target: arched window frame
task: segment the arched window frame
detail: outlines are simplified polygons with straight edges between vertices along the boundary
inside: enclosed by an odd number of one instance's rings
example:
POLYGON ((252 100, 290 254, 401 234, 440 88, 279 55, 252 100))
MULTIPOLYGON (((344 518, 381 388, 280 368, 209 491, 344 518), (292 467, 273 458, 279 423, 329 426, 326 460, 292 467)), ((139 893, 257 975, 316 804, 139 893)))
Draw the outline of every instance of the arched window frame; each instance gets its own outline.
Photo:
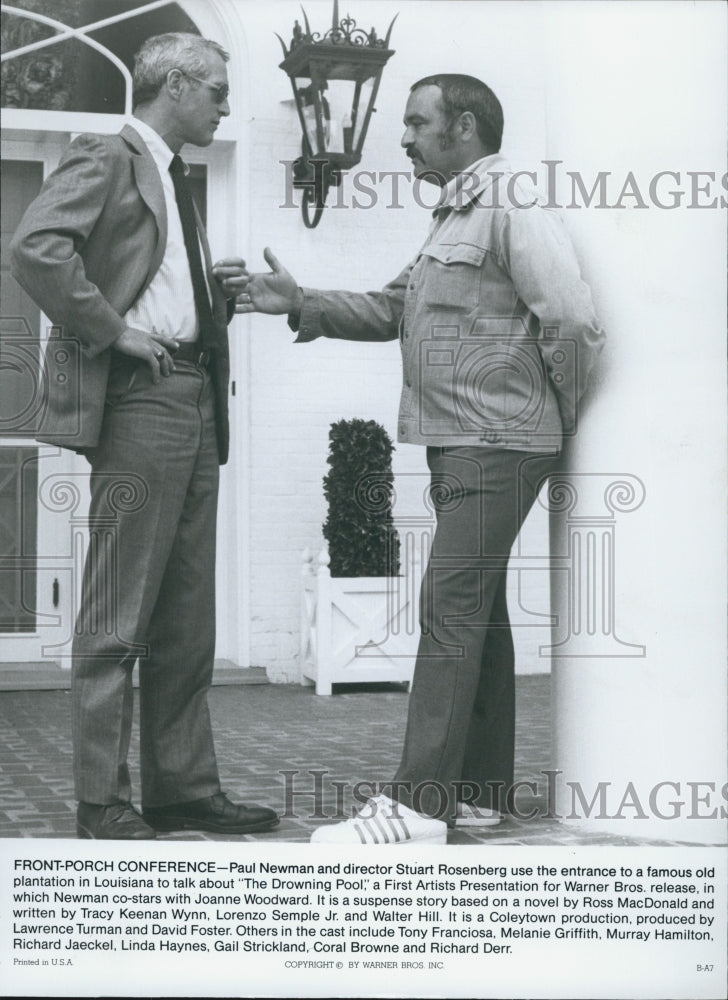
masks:
MULTIPOLYGON (((75 133, 86 131, 105 133, 118 131, 120 119, 132 115, 132 77, 128 68, 117 55, 99 42, 89 36, 91 32, 133 19, 152 11, 177 4, 184 9, 187 5, 176 0, 150 0, 133 10, 116 14, 75 28, 49 16, 17 7, 11 3, 0 3, 2 13, 19 17, 46 25, 56 31, 54 35, 2 53, 0 61, 5 62, 68 40, 73 39, 94 49, 102 55, 121 73, 125 86, 124 109, 123 113, 96 113, 76 111, 72 109, 59 111, 46 109, 2 108, 3 133, 12 138, 13 130, 75 133)), ((220 129, 216 137, 218 141, 232 138, 229 125, 220 129)))

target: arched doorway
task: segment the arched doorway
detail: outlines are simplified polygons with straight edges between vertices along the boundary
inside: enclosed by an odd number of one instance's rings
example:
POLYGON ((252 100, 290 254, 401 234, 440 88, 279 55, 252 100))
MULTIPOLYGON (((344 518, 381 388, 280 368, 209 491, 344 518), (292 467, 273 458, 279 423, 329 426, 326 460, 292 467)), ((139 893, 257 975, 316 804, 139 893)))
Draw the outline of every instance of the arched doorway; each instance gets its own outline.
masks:
MULTIPOLYGON (((131 112, 131 71, 133 55, 145 37, 168 31, 200 31, 232 50, 216 0, 15 0, 2 4, 2 246, 0 334, 0 550, 4 554, 0 569, 0 663, 67 667, 85 542, 87 463, 70 452, 39 445, 33 439, 42 404, 38 374, 49 323, 9 274, 6 250, 16 225, 74 135, 84 131, 116 133, 131 112)), ((192 168, 197 200, 206 221, 214 255, 232 254, 240 240, 231 209, 238 204, 240 125, 235 109, 208 149, 185 147, 184 154, 192 168), (215 190, 215 198, 207 200, 207 190, 215 190)), ((247 666, 247 549, 228 533, 219 561, 221 603, 218 651, 223 658, 247 666)), ((238 443, 225 474, 220 516, 237 510, 235 533, 239 531, 240 510, 245 508, 245 485, 238 475, 248 430, 243 420, 238 422, 238 443)), ((244 356, 233 356, 233 382, 239 396, 247 378, 244 356)), ((240 80, 240 65, 231 74, 231 81, 240 80)))

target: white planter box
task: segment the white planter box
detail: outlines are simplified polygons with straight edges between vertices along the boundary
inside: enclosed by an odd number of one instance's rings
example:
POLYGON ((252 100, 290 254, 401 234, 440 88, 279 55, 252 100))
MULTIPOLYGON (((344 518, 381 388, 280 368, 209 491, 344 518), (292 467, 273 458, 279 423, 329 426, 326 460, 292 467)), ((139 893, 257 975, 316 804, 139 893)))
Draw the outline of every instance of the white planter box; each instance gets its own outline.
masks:
POLYGON ((324 548, 316 561, 308 550, 303 557, 301 654, 301 683, 314 681, 318 695, 331 695, 332 684, 374 682, 411 682, 419 636, 418 604, 420 581, 419 567, 412 559, 404 575, 393 577, 331 578, 328 551, 324 548))

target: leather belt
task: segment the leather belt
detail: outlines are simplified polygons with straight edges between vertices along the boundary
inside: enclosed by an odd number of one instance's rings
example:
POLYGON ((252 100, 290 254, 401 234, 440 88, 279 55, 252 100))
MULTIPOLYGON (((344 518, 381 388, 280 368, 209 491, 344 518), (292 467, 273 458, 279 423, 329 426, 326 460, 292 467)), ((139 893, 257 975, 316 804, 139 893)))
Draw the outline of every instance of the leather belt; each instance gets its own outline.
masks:
POLYGON ((212 359, 212 351, 208 349, 202 349, 198 343, 182 343, 176 351, 169 352, 174 362, 185 362, 203 368, 208 368, 212 359))

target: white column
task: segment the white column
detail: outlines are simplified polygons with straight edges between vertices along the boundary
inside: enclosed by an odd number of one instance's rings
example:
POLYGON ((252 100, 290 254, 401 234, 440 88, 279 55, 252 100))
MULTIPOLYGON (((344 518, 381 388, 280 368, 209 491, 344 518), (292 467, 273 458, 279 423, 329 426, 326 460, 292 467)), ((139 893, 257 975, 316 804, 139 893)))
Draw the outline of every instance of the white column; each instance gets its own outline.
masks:
POLYGON ((726 94, 726 10, 722 4, 549 4, 545 24, 548 159, 559 160, 557 192, 609 339, 575 438, 566 451, 566 474, 552 483, 553 677, 554 767, 559 771, 557 809, 567 822, 620 835, 706 843, 725 842, 727 803, 720 790, 726 781, 725 564, 725 225, 724 197, 726 94), (607 207, 572 208, 572 181, 566 171, 579 171, 588 191, 606 170, 607 207), (631 171, 646 207, 629 195, 615 208, 631 171), (683 191, 679 208, 659 208, 676 200, 671 191, 683 191), (650 193, 650 181, 662 170, 680 175, 661 177, 650 193))

